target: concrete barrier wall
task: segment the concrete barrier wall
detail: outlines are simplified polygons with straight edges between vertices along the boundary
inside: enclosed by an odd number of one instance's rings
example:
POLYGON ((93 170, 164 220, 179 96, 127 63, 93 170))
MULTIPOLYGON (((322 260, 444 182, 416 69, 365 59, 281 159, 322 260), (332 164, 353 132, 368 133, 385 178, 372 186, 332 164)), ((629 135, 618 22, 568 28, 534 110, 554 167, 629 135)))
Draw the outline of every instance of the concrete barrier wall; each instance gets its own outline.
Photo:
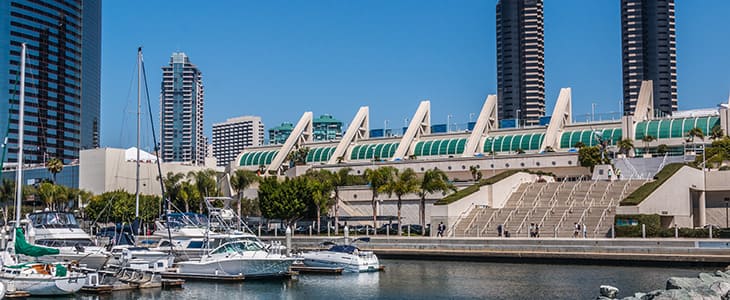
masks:
POLYGON ((617 214, 654 214, 670 216, 674 216, 674 222, 670 226, 676 225, 680 227, 693 227, 692 220, 692 189, 703 190, 703 180, 702 171, 689 167, 683 167, 678 171, 637 206, 622 206, 617 209, 617 214))

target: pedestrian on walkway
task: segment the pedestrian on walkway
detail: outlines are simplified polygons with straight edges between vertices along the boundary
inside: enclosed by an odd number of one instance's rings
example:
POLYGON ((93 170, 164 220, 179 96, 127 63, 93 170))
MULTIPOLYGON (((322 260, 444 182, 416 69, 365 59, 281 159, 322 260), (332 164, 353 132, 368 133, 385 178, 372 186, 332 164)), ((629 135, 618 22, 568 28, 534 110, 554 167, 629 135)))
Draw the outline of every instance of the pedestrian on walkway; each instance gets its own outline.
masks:
POLYGON ((502 224, 498 224, 497 227, 498 237, 502 237, 503 230, 503 226, 502 224))
POLYGON ((444 222, 440 222, 439 226, 438 224, 438 229, 437 236, 439 237, 443 237, 443 234, 446 228, 446 226, 442 223, 444 222))
POLYGON ((573 237, 576 238, 577 238, 580 232, 580 225, 576 222, 574 222, 574 232, 573 237))

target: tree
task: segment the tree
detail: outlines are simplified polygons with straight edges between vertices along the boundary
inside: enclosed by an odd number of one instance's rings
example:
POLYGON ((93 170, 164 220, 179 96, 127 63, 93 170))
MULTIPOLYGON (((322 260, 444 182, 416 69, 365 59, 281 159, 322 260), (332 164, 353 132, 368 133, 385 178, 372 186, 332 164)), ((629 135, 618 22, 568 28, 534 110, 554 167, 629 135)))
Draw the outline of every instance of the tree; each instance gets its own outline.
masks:
POLYGON ((661 144, 657 146, 657 150, 656 148, 658 154, 663 155, 670 151, 668 145, 664 144, 661 144))
POLYGON ((367 179, 370 189, 372 193, 372 198, 371 202, 373 213, 373 227, 377 227, 377 204, 376 199, 379 194, 382 190, 382 187, 390 180, 390 176, 392 176, 394 167, 388 166, 375 169, 366 169, 363 176, 367 179))
POLYGON ((178 200, 179 194, 181 190, 182 180, 185 175, 181 173, 168 172, 163 180, 163 182, 168 202, 178 205, 178 200))
POLYGON ((552 153, 556 151, 555 150, 552 146, 546 146, 544 150, 544 152, 548 153, 552 153))
MULTIPOLYGON (((407 168, 402 173, 395 169, 390 170, 393 172, 386 184, 382 186, 382 190, 387 193, 389 197, 395 194, 397 198, 397 216, 399 225, 402 225, 401 221, 402 196, 407 194, 416 192, 418 189, 418 183, 415 172, 411 168, 407 168)), ((402 235, 402 226, 398 226, 398 235, 402 235)))
POLYGON ((723 138, 725 135, 723 130, 719 124, 717 125, 716 125, 711 129, 710 136, 709 138, 714 141, 714 140, 718 140, 723 138))
POLYGON ((353 170, 348 167, 340 169, 336 172, 332 174, 332 184, 334 192, 334 208, 335 228, 335 232, 339 232, 339 205, 340 199, 339 195, 340 187, 348 185, 351 182, 349 173, 353 170))
POLYGON ((518 148, 515 150, 516 154, 524 154, 525 152, 522 148, 518 148))
POLYGON ((263 216, 267 218, 276 218, 281 219, 286 222, 287 226, 291 225, 294 221, 302 217, 307 210, 307 197, 311 197, 311 193, 306 183, 307 178, 302 176, 292 179, 286 178, 283 182, 279 182, 275 177, 268 177, 261 181, 258 193, 259 203, 261 210, 263 216))
MULTIPOLYGON (((315 178, 309 178, 307 182, 308 186, 312 193, 312 202, 316 208, 316 220, 317 232, 319 232, 320 227, 321 214, 326 213, 329 209, 330 204, 331 200, 330 196, 333 190, 331 182, 328 180, 318 180, 315 178)), ((323 170, 321 170, 327 172, 329 171, 323 170)))
POLYGON ((186 181, 182 182, 178 194, 178 199, 183 202, 185 208, 185 212, 190 212, 190 204, 201 197, 199 191, 196 186, 186 181))
POLYGON ((645 135, 642 137, 642 141, 643 141, 645 146, 644 151, 645 154, 648 153, 649 144, 656 139, 655 138, 655 137, 651 135, 645 135))
POLYGON ((585 147, 586 146, 585 143, 579 141, 575 143, 573 147, 576 148, 580 149, 581 148, 585 147))
POLYGON ((254 183, 259 181, 259 176, 255 173, 251 171, 238 169, 234 172, 230 179, 231 186, 236 192, 238 196, 237 209, 238 216, 241 217, 242 215, 241 207, 241 203, 243 200, 243 194, 244 190, 254 183))
POLYGON ((52 173, 53 177, 53 182, 56 183, 57 181, 55 176, 63 170, 63 163, 60 159, 56 158, 51 158, 46 164, 46 169, 47 167, 48 171, 52 173))
POLYGON ((302 147, 294 150, 287 155, 286 160, 290 161, 290 165, 305 165, 307 156, 310 150, 308 147, 302 147))
POLYGON ((48 209, 53 209, 53 205, 55 201, 56 187, 54 184, 47 182, 41 182, 38 187, 38 195, 41 201, 45 204, 48 209))
POLYGON ((482 174, 479 170, 478 166, 470 166, 469 169, 473 180, 476 181, 480 180, 482 178, 482 174))
POLYGON ((599 147, 597 146, 591 146, 589 147, 583 147, 579 149, 578 153, 578 157, 580 165, 588 168, 592 171, 595 165, 601 164, 610 162, 606 159, 602 159, 599 147))
POLYGON ((219 196, 215 170, 209 169, 204 169, 206 170, 192 171, 188 172, 187 176, 189 180, 193 180, 193 183, 192 183, 198 192, 197 197, 189 199, 197 202, 199 208, 199 212, 203 212, 203 197, 214 197, 219 196))
POLYGON ((621 153, 625 155, 628 155, 630 151, 634 148, 633 142, 631 139, 627 138, 626 139, 620 140, 617 144, 617 145, 619 149, 619 153, 621 153))
POLYGON ((13 204, 15 197, 15 184, 13 180, 4 177, 0 186, 0 197, 6 212, 7 210, 8 204, 13 204))
POLYGON ((705 137, 704 133, 701 128, 697 127, 690 129, 687 133, 687 142, 691 142, 694 143, 694 141, 695 137, 699 138, 704 141, 704 137, 705 137))
POLYGON ((422 235, 425 235, 425 200, 427 195, 433 193, 440 192, 445 196, 448 190, 456 191, 455 186, 449 182, 446 174, 442 170, 435 168, 430 170, 426 170, 419 182, 419 186, 417 188, 417 193, 420 198, 420 203, 419 207, 420 213, 420 223, 422 227, 422 235))

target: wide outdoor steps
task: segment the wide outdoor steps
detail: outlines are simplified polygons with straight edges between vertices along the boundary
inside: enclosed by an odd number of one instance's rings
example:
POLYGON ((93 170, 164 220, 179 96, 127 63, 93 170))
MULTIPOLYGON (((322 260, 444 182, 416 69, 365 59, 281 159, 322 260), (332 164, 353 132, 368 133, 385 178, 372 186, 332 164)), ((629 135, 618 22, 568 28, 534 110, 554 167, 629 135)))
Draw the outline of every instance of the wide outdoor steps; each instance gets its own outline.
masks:
MULTIPOLYGON (((590 237, 604 237, 608 234, 615 216, 615 210, 620 201, 643 184, 645 180, 601 181, 591 181, 583 180, 579 181, 553 182, 549 183, 528 183, 520 185, 510 196, 503 208, 499 209, 479 206, 472 208, 467 215, 460 219, 450 234, 456 237, 488 237, 497 236, 498 232, 497 228, 501 223, 503 231, 508 231, 511 236, 529 236, 531 224, 539 225, 539 234, 543 237, 572 237, 575 233, 575 223, 585 226, 585 234, 590 237)), ((583 227, 579 234, 583 235, 583 227)))

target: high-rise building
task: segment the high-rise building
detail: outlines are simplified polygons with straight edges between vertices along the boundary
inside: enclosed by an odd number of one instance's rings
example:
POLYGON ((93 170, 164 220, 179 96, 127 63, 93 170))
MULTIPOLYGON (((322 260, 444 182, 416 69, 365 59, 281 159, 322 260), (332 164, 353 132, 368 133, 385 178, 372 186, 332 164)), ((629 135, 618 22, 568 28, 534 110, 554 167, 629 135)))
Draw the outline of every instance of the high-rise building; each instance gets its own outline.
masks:
POLYGON ((269 144, 284 144, 287 139, 291 133, 294 127, 292 123, 285 122, 280 125, 269 129, 269 144))
POLYGON ((642 81, 647 80, 653 80, 653 97, 655 114, 670 115, 678 109, 677 94, 676 52, 675 13, 674 0, 621 0, 622 48, 623 86, 624 114, 630 114, 634 112, 642 81))
POLYGON ((226 166, 240 154, 240 152, 249 147, 256 146, 260 146, 264 144, 265 131, 263 123, 260 116, 243 116, 229 119, 222 123, 213 124, 212 145, 213 156, 217 159, 217 166, 226 166))
POLYGON ((336 119, 332 115, 324 114, 319 117, 313 120, 313 137, 315 141, 320 141, 337 140, 342 138, 342 122, 336 119))
POLYGON ((169 65, 162 67, 163 75, 161 91, 161 147, 163 162, 184 162, 199 165, 204 164, 206 153, 206 138, 203 131, 204 99, 204 91, 201 71, 194 65, 183 52, 172 53, 169 65))
POLYGON ((545 115, 544 45, 543 0, 500 0, 496 7, 497 65, 498 97, 498 119, 517 119, 519 124, 530 125, 539 125, 539 118, 545 115))
POLYGON ((10 0, 0 2, 0 132, 4 133, 10 123, 9 129, 7 161, 17 162, 18 128, 21 44, 26 42, 27 50, 26 67, 24 161, 28 163, 42 163, 51 158, 58 158, 68 163, 78 159, 80 149, 99 147, 100 113, 101 19, 101 0, 95 0, 10 0))

